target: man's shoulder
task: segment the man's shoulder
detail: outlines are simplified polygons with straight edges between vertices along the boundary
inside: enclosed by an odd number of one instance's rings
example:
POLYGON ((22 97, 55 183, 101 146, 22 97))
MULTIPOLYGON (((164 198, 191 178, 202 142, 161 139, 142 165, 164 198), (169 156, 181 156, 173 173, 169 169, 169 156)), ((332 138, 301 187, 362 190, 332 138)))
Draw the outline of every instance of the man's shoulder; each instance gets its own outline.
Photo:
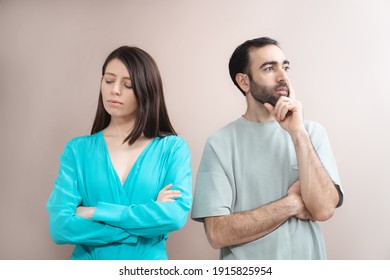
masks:
POLYGON ((234 120, 220 128, 211 134, 207 139, 207 143, 217 143, 226 141, 232 138, 232 134, 234 134, 237 123, 240 120, 234 120))
POLYGON ((322 132, 325 131, 325 127, 320 123, 316 121, 312 120, 305 120, 304 124, 306 129, 310 134, 318 132, 322 132))

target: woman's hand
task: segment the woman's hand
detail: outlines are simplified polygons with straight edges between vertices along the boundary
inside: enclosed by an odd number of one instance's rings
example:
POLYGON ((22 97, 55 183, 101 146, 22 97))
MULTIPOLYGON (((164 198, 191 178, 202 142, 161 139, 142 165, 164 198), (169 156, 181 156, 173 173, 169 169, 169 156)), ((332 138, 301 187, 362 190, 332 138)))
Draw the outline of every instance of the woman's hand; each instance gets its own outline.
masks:
POLYGON ((170 184, 166 186, 159 192, 156 202, 172 202, 176 200, 174 199, 181 196, 180 190, 170 190, 170 189, 172 186, 172 184, 170 184))
POLYGON ((89 219, 92 219, 94 213, 96 209, 96 207, 90 207, 78 206, 76 210, 76 215, 79 216, 89 219))

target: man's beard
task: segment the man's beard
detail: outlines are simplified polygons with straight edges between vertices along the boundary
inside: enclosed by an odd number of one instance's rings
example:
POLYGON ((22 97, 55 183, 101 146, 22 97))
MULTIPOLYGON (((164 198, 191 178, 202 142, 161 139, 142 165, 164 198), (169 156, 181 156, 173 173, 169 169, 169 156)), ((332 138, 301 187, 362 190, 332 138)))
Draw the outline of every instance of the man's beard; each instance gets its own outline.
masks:
MULTIPOLYGON (((256 82, 252 79, 250 77, 250 82, 251 92, 254 99, 259 102, 263 104, 265 103, 269 103, 274 106, 275 106, 279 98, 279 97, 283 95, 276 92, 281 87, 287 87, 287 84, 284 82, 278 84, 274 87, 273 88, 261 85, 256 82)), ((287 95, 288 97, 289 95, 289 90, 287 95)))

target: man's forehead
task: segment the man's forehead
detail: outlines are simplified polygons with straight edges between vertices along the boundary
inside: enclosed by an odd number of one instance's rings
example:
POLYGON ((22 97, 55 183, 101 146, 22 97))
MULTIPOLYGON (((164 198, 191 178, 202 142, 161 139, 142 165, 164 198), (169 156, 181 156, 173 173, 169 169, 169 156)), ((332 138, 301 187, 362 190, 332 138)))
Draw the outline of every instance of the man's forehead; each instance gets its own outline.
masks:
POLYGON ((278 46, 274 45, 269 45, 259 48, 251 48, 249 51, 249 55, 251 62, 254 62, 262 64, 267 61, 275 61, 282 64, 286 61, 286 58, 284 53, 278 46))

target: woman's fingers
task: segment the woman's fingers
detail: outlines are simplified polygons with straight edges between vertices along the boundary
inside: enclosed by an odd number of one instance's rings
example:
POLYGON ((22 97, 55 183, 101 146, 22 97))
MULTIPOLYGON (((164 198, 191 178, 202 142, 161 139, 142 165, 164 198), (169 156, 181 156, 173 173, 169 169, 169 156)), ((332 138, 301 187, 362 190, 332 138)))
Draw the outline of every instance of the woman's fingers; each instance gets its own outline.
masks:
POLYGON ((168 184, 168 185, 164 187, 161 191, 165 190, 169 190, 172 186, 172 184, 168 184))
POLYGON ((158 196, 157 199, 158 202, 171 202, 175 201, 174 199, 180 196, 181 196, 181 192, 178 190, 170 190, 170 189, 172 186, 172 184, 170 184, 166 186, 160 191, 158 196))

